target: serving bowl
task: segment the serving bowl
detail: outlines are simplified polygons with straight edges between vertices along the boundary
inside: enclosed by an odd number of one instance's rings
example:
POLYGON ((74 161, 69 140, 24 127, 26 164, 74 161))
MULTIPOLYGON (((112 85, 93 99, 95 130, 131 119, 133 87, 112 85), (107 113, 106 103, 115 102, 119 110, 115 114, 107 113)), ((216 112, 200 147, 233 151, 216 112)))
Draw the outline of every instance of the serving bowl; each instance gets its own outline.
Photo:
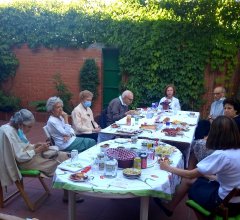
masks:
POLYGON ((132 151, 127 149, 117 148, 110 148, 106 150, 106 155, 109 157, 115 158, 118 162, 118 167, 121 168, 131 168, 133 165, 134 158, 138 155, 136 153, 132 151))
POLYGON ((104 145, 100 145, 101 152, 105 152, 109 147, 111 145, 107 144, 102 144, 104 145))

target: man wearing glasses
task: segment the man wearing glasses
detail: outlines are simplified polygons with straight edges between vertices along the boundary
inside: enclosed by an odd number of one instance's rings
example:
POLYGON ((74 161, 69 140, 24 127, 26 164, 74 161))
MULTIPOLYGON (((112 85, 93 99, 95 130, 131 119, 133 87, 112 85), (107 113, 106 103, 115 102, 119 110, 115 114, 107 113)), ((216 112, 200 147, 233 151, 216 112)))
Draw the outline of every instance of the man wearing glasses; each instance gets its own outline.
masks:
POLYGON ((221 87, 216 87, 214 90, 213 95, 214 93, 214 101, 211 105, 210 113, 208 117, 209 120, 211 121, 217 117, 217 116, 222 115, 224 114, 223 103, 223 102, 225 98, 225 92, 226 94, 225 88, 221 87))
POLYGON ((214 101, 211 105, 210 113, 207 119, 209 120, 200 120, 198 123, 195 133, 195 140, 202 139, 207 136, 210 129, 210 125, 211 123, 217 116, 224 115, 223 101, 224 101, 226 92, 224 87, 222 87, 220 86, 215 88, 213 93, 214 97, 214 101))
POLYGON ((107 124, 108 126, 121 119, 127 115, 130 114, 132 114, 136 111, 132 110, 129 110, 128 106, 133 102, 133 99, 134 97, 132 92, 128 90, 125 90, 122 94, 122 95, 112 100, 109 104, 107 110, 107 124))

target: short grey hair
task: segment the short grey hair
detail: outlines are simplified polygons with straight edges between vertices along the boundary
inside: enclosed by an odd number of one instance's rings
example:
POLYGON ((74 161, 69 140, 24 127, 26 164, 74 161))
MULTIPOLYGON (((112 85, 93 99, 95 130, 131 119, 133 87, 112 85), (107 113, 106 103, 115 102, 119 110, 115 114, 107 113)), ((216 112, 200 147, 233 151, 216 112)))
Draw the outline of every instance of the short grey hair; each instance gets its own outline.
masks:
POLYGON ((35 121, 34 115, 29 110, 25 109, 21 109, 21 110, 17 112, 12 116, 10 120, 10 124, 15 125, 28 125, 34 123, 35 121))
POLYGON ((46 106, 47 112, 51 112, 53 109, 55 104, 57 103, 61 103, 63 106, 63 102, 59 97, 53 96, 55 97, 50 97, 47 101, 46 106))
POLYGON ((125 90, 122 94, 122 98, 123 98, 129 95, 130 94, 134 95, 133 94, 130 90, 125 90))

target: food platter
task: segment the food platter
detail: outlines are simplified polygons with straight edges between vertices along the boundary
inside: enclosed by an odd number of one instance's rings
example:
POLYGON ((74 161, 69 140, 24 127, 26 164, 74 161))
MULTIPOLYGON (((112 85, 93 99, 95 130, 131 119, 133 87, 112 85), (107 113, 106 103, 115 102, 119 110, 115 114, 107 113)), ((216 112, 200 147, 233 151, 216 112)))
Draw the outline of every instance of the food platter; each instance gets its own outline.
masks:
POLYGON ((124 128, 118 128, 116 132, 118 133, 127 134, 131 135, 141 133, 142 131, 138 129, 124 128))
POLYGON ((157 126, 155 125, 145 124, 141 124, 140 129, 145 129, 156 130, 157 126))
POLYGON ((141 175, 141 170, 139 169, 131 168, 127 168, 123 170, 123 176, 129 179, 136 179, 140 177, 141 175))
POLYGON ((173 154, 176 150, 177 149, 173 146, 167 145, 162 146, 164 145, 160 145, 155 148, 155 153, 156 155, 167 156, 171 156, 171 154, 173 154))
POLYGON ((69 178, 71 181, 78 182, 85 182, 88 178, 88 177, 85 173, 79 172, 80 173, 75 173, 70 175, 69 178))

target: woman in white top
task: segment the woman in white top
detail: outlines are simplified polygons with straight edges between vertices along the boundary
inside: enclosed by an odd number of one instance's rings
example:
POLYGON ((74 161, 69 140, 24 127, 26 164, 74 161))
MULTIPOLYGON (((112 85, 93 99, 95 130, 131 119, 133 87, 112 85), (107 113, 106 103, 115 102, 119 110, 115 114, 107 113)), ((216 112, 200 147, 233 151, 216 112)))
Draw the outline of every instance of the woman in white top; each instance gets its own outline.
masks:
POLYGON ((179 104, 179 99, 178 99, 175 97, 174 97, 176 93, 176 89, 174 85, 172 84, 170 84, 166 86, 164 91, 165 97, 161 98, 160 103, 159 101, 159 106, 157 107, 162 108, 160 107, 164 104, 162 103, 167 103, 168 101, 169 105, 169 108, 173 110, 181 110, 180 103, 179 104))
POLYGON ((47 124, 47 128, 50 134, 54 141, 56 146, 58 146, 60 150, 65 151, 70 151, 74 149, 78 150, 78 152, 81 152, 95 145, 96 143, 95 139, 88 138, 76 137, 73 129, 69 123, 68 120, 68 115, 63 110, 63 101, 58 97, 52 97, 48 99, 46 106, 48 112, 51 112, 51 115, 48 120, 47 124))
MULTIPOLYGON (((202 160, 198 163, 196 168, 192 170, 185 170, 172 167, 167 163, 163 161, 160 164, 161 169, 178 175, 185 178, 191 179, 198 178, 191 187, 189 191, 189 198, 194 200, 202 206, 210 211, 214 210, 234 187, 240 187, 240 162, 239 158, 240 152, 240 135, 235 121, 229 117, 225 116, 218 116, 212 123, 210 131, 207 139, 206 146, 209 149, 215 150, 213 153, 202 160), (208 176, 210 175, 216 175, 216 181, 210 181, 202 176, 208 176)), ((235 215, 240 207, 240 197, 235 197, 230 200, 229 207, 229 214, 235 215)))

